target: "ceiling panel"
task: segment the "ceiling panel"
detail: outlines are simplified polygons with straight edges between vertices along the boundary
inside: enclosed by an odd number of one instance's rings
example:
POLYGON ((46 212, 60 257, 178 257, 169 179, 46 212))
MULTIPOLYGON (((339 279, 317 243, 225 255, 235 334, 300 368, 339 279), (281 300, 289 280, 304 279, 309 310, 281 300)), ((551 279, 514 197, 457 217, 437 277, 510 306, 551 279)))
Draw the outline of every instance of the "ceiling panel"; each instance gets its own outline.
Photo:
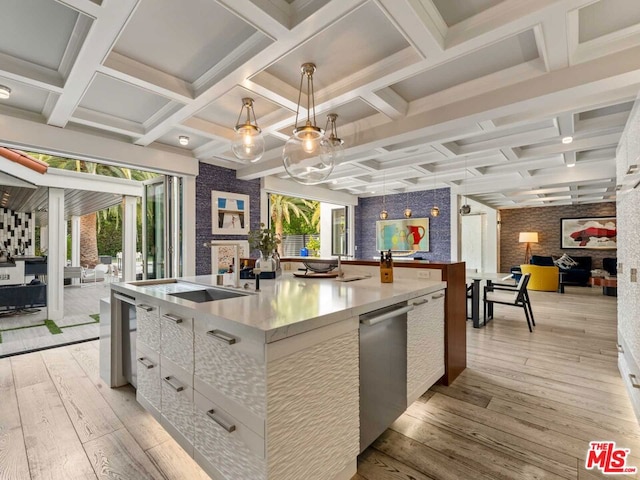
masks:
POLYGON ((142 0, 135 13, 119 38, 114 50, 119 53, 188 82, 193 82, 223 59, 228 53, 250 37, 257 30, 212 0, 191 0, 187 2, 171 0, 142 0))
POLYGON ((10 0, 1 2, 2 24, 0 31, 0 52, 51 69, 57 70, 60 64, 79 14, 75 11, 55 1, 49 0, 10 0))
POLYGON ((432 0, 446 24, 450 26, 454 25, 496 5, 500 4, 504 0, 432 0))
POLYGON ((97 74, 81 101, 79 106, 119 118, 139 123, 144 122, 170 101, 167 99, 125 82, 102 74, 97 74))
POLYGON ((392 89, 407 101, 412 101, 492 73, 500 71, 535 59, 539 56, 533 30, 528 30, 520 34, 506 39, 432 69, 423 72, 408 79, 392 85, 392 89))
POLYGON ((410 45, 373 2, 368 2, 297 48, 270 67, 266 71, 277 78, 298 89, 301 75, 300 68, 303 63, 310 62, 315 63, 317 67, 314 82, 316 92, 382 60, 410 45), (336 62, 337 57, 340 61, 336 62))
POLYGON ((0 107, 4 105, 36 113, 41 113, 43 109, 49 93, 46 91, 8 78, 0 77, 0 84, 9 87, 12 91, 10 98, 1 102, 0 107))
MULTIPOLYGON (((254 110, 258 124, 262 127, 267 126, 260 120, 264 117, 282 108, 278 105, 262 97, 258 96, 244 88, 238 86, 233 89, 207 106, 196 114, 197 117, 208 121, 231 129, 235 127, 242 105, 242 98, 247 97, 254 99, 254 110)), ((242 122, 246 118, 244 112, 242 122)))
POLYGON ((600 0, 579 10, 579 42, 583 43, 594 39, 640 23, 640 10, 638 0, 600 0))

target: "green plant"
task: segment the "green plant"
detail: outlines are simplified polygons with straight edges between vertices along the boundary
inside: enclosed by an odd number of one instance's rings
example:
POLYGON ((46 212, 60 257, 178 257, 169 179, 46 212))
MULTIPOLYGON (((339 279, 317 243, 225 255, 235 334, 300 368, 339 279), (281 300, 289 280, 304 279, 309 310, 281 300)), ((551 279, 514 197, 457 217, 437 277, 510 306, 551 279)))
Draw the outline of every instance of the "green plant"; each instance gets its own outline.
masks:
POLYGON ((319 239, 314 238, 310 238, 306 243, 306 247, 309 251, 313 252, 317 255, 319 253, 320 247, 320 243, 319 239))
POLYGON ((260 230, 251 230, 248 234, 248 241, 251 249, 258 249, 262 255, 266 257, 274 252, 278 245, 281 241, 273 229, 265 228, 264 223, 260 223, 260 230))

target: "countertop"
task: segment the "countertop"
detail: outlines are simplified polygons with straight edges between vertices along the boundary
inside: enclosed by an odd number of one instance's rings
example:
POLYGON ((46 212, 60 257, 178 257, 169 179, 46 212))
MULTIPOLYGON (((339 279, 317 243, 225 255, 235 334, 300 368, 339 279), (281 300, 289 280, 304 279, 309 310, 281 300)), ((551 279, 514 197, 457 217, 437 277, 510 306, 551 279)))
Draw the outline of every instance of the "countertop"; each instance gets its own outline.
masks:
MULTIPOLYGON (((445 288, 447 283, 439 281, 399 279, 387 284, 380 283, 378 276, 349 282, 340 282, 335 279, 297 278, 289 273, 284 273, 275 280, 260 280, 261 291, 230 289, 252 294, 242 297, 198 303, 171 296, 174 292, 200 289, 204 286, 216 286, 216 277, 211 275, 180 278, 178 283, 160 283, 156 280, 127 283, 112 283, 111 288, 115 291, 135 296, 138 303, 140 295, 193 309, 197 320, 198 315, 210 315, 225 319, 259 331, 267 343, 275 341, 337 322, 445 288)), ((241 286, 246 282, 241 280, 241 286)))

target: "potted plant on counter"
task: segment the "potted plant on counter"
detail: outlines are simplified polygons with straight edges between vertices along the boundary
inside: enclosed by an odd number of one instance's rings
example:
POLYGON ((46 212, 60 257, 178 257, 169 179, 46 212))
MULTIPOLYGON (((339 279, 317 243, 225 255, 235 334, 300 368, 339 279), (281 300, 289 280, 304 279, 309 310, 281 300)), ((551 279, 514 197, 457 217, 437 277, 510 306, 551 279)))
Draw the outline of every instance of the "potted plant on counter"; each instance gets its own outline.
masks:
POLYGON ((278 237, 273 229, 265 228, 264 222, 260 224, 261 229, 256 230, 250 230, 248 234, 248 242, 252 250, 256 249, 260 251, 260 257, 256 262, 256 269, 259 269, 263 272, 273 272, 277 270, 278 266, 278 262, 274 256, 277 246, 281 241, 278 237))

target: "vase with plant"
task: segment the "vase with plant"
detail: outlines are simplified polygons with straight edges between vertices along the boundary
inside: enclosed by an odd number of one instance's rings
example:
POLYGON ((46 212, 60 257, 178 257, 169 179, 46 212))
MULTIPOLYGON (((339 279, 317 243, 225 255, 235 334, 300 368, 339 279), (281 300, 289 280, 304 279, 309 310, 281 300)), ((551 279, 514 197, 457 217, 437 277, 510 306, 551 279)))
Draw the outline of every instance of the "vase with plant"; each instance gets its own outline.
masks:
POLYGON ((277 267, 276 259, 273 256, 278 244, 282 243, 273 229, 265 228, 264 222, 259 225, 261 228, 257 230, 251 230, 248 234, 248 242, 252 250, 256 249, 260 251, 260 257, 256 262, 256 268, 266 272, 276 271, 277 267))
POLYGON ((317 256, 319 255, 320 247, 320 243, 319 239, 313 237, 308 240, 306 244, 306 248, 308 249, 311 256, 317 256))

